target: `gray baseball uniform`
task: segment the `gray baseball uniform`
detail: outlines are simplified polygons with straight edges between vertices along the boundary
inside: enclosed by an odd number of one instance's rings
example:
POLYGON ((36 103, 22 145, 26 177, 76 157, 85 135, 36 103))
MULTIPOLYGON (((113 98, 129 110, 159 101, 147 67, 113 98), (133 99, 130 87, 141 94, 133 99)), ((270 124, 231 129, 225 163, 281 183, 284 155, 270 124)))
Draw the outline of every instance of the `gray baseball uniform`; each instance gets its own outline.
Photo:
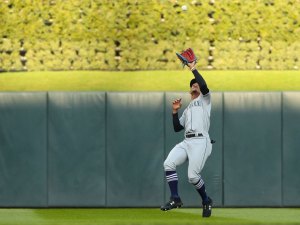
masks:
POLYGON ((188 171, 188 177, 190 183, 195 184, 199 181, 200 177, 200 173, 204 165, 206 160, 211 153, 212 149, 212 145, 210 140, 209 133, 211 105, 211 96, 209 92, 204 96, 202 95, 191 101, 187 108, 184 111, 182 115, 179 120, 181 125, 186 129, 184 134, 185 138, 182 142, 178 144, 172 149, 164 163, 165 171, 172 171, 176 170, 176 166, 183 164, 187 160, 189 160, 188 171))
MULTIPOLYGON (((212 151, 212 144, 209 135, 211 104, 211 95, 205 81, 198 71, 195 68, 195 62, 188 64, 188 65, 196 78, 191 80, 190 85, 190 91, 192 100, 184 111, 180 118, 178 116, 178 110, 181 106, 181 99, 178 99, 173 102, 173 124, 175 133, 185 129, 184 136, 184 140, 175 146, 170 152, 167 158, 164 162, 165 175, 170 189, 171 194, 170 201, 161 207, 161 210, 166 211, 175 208, 180 208, 183 204, 178 192, 178 178, 176 170, 176 167, 182 164, 186 161, 188 161, 188 179, 191 184, 193 184, 202 199, 203 210, 202 215, 204 217, 210 217, 212 209, 212 200, 206 193, 205 183, 200 174, 208 157, 212 151)), ((188 56, 192 52, 187 52, 188 56)))

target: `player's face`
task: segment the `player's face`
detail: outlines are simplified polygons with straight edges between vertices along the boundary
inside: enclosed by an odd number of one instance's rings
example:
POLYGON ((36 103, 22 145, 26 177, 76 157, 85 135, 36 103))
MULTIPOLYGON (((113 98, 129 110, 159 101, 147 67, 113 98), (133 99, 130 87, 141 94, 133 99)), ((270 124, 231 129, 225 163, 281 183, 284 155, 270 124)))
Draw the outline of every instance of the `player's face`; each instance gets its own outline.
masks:
POLYGON ((194 83, 191 87, 190 89, 191 99, 193 99, 197 98, 200 94, 200 88, 198 83, 194 83))

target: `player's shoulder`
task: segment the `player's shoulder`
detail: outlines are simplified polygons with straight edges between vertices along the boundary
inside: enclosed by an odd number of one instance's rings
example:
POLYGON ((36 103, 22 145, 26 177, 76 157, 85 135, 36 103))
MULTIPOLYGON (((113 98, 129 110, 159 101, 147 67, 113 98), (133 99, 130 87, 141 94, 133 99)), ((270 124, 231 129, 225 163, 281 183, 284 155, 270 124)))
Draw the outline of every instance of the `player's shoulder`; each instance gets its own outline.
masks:
POLYGON ((202 101, 206 103, 207 104, 211 104, 211 95, 209 91, 207 94, 203 95, 201 95, 202 101))
POLYGON ((200 96, 198 97, 205 98, 210 98, 211 96, 210 90, 209 92, 204 95, 203 94, 200 96))

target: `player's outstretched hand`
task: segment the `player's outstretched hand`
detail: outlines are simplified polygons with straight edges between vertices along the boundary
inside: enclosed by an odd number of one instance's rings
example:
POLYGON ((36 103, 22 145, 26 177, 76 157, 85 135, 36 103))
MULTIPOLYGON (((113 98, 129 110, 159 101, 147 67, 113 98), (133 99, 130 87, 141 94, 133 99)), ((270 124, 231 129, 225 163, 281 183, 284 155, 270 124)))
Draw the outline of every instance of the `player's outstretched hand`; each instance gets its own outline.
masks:
POLYGON ((195 68, 196 62, 197 61, 193 61, 193 62, 187 64, 190 69, 191 70, 197 69, 195 68))
POLYGON ((190 63, 197 62, 197 58, 192 49, 190 48, 187 49, 180 53, 176 53, 176 54, 178 58, 181 62, 183 66, 184 68, 184 66, 189 64, 190 63))
POLYGON ((182 106, 181 99, 182 98, 178 99, 177 99, 173 101, 172 106, 173 112, 174 114, 178 112, 178 111, 181 107, 182 106))

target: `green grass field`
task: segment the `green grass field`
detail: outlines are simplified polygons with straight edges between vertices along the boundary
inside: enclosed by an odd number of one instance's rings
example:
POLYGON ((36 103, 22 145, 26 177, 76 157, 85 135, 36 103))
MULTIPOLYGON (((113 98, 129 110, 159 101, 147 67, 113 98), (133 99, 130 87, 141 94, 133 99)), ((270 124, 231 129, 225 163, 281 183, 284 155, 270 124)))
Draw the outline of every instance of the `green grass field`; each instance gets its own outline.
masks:
MULTIPOLYGON (((186 68, 181 71, 146 71, 124 72, 83 71, 42 72, 0 73, 0 91, 187 91, 189 87, 189 82, 194 75, 186 68)), ((300 90, 300 71, 202 71, 201 74, 203 75, 212 91, 291 91, 300 90)))
POLYGON ((272 225, 277 224, 287 225, 292 224, 300 224, 300 209, 276 208, 238 208, 234 209, 228 208, 219 208, 213 209, 213 216, 209 218, 201 218, 201 209, 177 209, 167 212, 163 212, 158 209, 149 209, 143 208, 139 209, 131 208, 125 208, 123 209, 0 209, 0 225, 161 225, 190 225, 213 224, 226 225, 230 224, 235 225, 241 224, 245 225, 260 224, 272 225))

